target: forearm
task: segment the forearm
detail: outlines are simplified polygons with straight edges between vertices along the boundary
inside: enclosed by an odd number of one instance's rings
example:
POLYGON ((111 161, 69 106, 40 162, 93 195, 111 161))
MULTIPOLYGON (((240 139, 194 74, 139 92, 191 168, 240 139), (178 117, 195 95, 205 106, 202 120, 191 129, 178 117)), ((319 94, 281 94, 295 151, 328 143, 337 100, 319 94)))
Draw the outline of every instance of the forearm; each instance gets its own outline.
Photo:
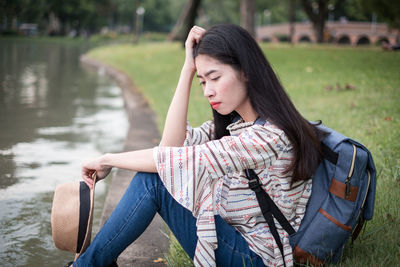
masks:
POLYGON ((182 146, 185 139, 186 133, 186 125, 188 108, 190 92, 190 89, 195 72, 195 69, 185 64, 182 69, 178 84, 173 98, 170 105, 167 115, 161 142, 161 146, 182 146))
POLYGON ((147 172, 157 172, 156 164, 153 158, 153 149, 144 149, 146 150, 141 150, 119 153, 111 153, 103 155, 101 159, 101 163, 103 166, 112 167, 136 171, 147 172))

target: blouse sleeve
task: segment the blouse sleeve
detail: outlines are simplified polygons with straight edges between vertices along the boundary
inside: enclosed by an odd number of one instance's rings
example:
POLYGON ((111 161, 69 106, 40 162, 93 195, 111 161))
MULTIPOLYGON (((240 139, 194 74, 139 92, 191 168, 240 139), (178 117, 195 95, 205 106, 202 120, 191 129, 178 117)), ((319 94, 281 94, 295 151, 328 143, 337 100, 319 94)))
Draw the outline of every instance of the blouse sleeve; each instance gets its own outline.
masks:
POLYGON ((208 122, 204 122, 201 126, 193 129, 187 121, 186 133, 186 137, 184 142, 184 146, 191 146, 203 144, 213 139, 214 139, 214 123, 211 121, 206 121, 208 122))
POLYGON ((178 202, 196 214, 199 199, 205 184, 213 184, 210 180, 224 176, 226 174, 241 171, 245 169, 264 169, 270 167, 273 163, 281 154, 286 152, 288 142, 283 131, 258 125, 250 127, 237 136, 226 136, 218 140, 208 141, 203 144, 184 147, 156 147, 154 150, 154 156, 159 174, 167 189, 178 202))

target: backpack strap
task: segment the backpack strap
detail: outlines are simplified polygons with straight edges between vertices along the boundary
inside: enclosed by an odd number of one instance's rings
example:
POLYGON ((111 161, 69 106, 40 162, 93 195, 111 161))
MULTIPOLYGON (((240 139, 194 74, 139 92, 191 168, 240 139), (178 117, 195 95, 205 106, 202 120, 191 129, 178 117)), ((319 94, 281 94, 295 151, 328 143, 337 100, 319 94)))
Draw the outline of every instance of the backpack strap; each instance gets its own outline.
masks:
POLYGON ((322 151, 323 158, 331 162, 332 164, 336 165, 338 160, 338 154, 332 150, 325 144, 322 141, 321 144, 321 153, 322 151))
POLYGON ((286 232, 290 235, 294 234, 295 231, 283 214, 274 202, 266 192, 262 188, 259 182, 259 179, 256 173, 251 169, 246 169, 245 173, 249 181, 248 182, 249 186, 256 194, 257 199, 261 210, 264 217, 277 244, 281 253, 284 265, 286 267, 284 255, 283 246, 279 235, 277 231, 276 226, 273 220, 274 216, 286 232))

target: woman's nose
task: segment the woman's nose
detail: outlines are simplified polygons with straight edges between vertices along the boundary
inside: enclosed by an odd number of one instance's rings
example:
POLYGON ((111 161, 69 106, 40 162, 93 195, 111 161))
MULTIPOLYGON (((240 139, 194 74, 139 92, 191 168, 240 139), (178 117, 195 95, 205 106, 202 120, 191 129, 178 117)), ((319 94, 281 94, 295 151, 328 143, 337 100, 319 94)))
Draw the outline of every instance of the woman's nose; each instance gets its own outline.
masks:
POLYGON ((215 95, 215 91, 212 86, 209 83, 205 85, 203 95, 204 93, 205 98, 206 97, 214 96, 215 95))

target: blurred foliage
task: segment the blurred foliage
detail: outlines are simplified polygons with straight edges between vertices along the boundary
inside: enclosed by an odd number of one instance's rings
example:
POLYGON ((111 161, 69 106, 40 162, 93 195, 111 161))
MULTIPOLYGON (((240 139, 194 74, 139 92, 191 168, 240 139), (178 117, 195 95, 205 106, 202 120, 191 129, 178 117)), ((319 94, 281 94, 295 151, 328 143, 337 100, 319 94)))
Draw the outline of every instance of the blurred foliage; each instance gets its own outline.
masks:
MULTIPOLYGON (((280 23, 284 23, 288 22, 289 14, 289 0, 268 0, 270 1, 257 0, 256 4, 257 4, 258 17, 257 17, 259 21, 257 23, 262 25, 264 24, 268 24, 268 22, 272 24, 280 23), (268 20, 268 12, 270 12, 270 17, 268 20)), ((306 15, 300 7, 299 1, 296 1, 295 16, 295 20, 299 22, 308 20, 307 19, 306 15)))
MULTIPOLYGON (((136 8, 141 7, 145 8, 143 32, 170 32, 188 0, 53 0, 0 0, 0 32, 16 32, 20 23, 35 23, 42 34, 50 34, 65 35, 73 31, 78 35, 84 32, 90 34, 99 32, 104 26, 110 30, 123 33, 132 32, 136 22, 136 8), (51 18, 57 17, 60 26, 57 30, 52 30, 51 18)), ((399 24, 399 1, 381 0, 329 0, 329 19, 337 20, 345 16, 348 20, 363 21, 371 21, 373 11, 378 14, 378 21, 386 21, 395 26, 399 24)), ((221 23, 240 23, 240 0, 202 0, 196 23, 206 27, 221 23)), ((262 25, 288 22, 289 0, 256 0, 256 25, 262 25)), ((300 0, 296 0, 295 20, 299 22, 309 20, 301 7, 300 0)))
POLYGON ((364 12, 374 12, 378 15, 378 19, 380 19, 388 23, 392 28, 400 29, 400 1, 384 0, 352 0, 357 2, 360 8, 364 12))

